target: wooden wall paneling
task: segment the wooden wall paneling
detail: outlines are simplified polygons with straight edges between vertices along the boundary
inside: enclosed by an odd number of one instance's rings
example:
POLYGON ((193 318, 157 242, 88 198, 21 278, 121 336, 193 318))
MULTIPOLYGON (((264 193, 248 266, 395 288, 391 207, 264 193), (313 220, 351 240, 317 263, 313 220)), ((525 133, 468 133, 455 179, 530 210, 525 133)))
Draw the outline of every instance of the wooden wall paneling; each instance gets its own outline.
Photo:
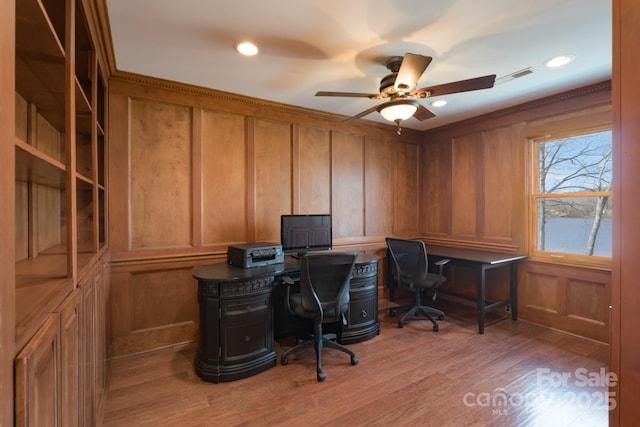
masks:
POLYGON ((126 267, 116 267, 112 273, 111 305, 112 356, 120 356, 178 343, 197 340, 198 327, 197 287, 191 273, 194 265, 181 263, 175 264, 168 263, 126 267))
POLYGON ((478 200, 479 194, 483 189, 483 183, 478 180, 483 166, 481 146, 482 141, 479 133, 457 138, 453 141, 452 164, 452 235, 474 239, 478 236, 478 220, 480 212, 478 212, 478 200))
POLYGON ((523 276, 519 283, 519 316, 523 319, 563 330, 603 342, 607 342, 609 329, 608 308, 610 301, 611 278, 609 272, 582 268, 533 262, 526 262, 520 265, 523 276))
POLYGON ((134 201, 131 205, 131 244, 133 248, 185 247, 192 245, 192 113, 190 108, 171 104, 133 99, 130 103, 130 198, 134 201))
POLYGON ((247 227, 246 184, 247 173, 246 162, 246 153, 245 116, 236 114, 203 110, 201 114, 201 128, 200 133, 202 158, 195 160, 201 164, 203 241, 203 245, 226 245, 230 243, 248 241, 247 227))
POLYGON ((640 251, 640 223, 637 219, 637 211, 640 206, 640 193, 637 188, 640 181, 640 170, 637 163, 640 158, 640 120, 640 105, 638 101, 640 94, 640 58, 637 47, 640 43, 640 3, 635 0, 613 0, 613 46, 612 99, 614 116, 613 123, 613 182, 613 260, 610 369, 618 376, 619 381, 611 386, 611 392, 615 393, 616 409, 611 412, 610 425, 635 425, 640 418, 640 345, 638 331, 640 320, 640 291, 637 284, 640 268, 637 258, 640 251))
POLYGON ((15 366, 15 426, 61 426, 60 411, 60 318, 59 313, 51 313, 38 331, 16 357, 15 366))
POLYGON ((332 211, 334 244, 342 239, 364 237, 364 137, 360 134, 355 134, 333 131, 332 136, 332 211))
POLYGON ((257 120, 255 128, 255 241, 280 242, 280 214, 292 212, 292 180, 291 176, 292 142, 291 123, 257 120))
POLYGON ((515 249, 519 253, 526 253, 529 246, 529 198, 531 183, 531 152, 528 139, 525 136, 525 124, 521 122, 511 126, 512 137, 511 140, 513 146, 511 160, 513 177, 511 180, 511 189, 512 217, 511 242, 515 249))
POLYGON ((451 235, 452 202, 452 179, 453 175, 452 164, 453 141, 449 139, 442 140, 428 141, 420 147, 421 153, 420 173, 422 177, 420 181, 420 196, 419 200, 421 225, 420 229, 422 234, 441 237, 451 235))
POLYGON ((108 97, 109 109, 109 137, 108 162, 110 166, 107 170, 107 176, 109 184, 108 212, 109 216, 108 229, 110 247, 115 257, 131 249, 130 231, 131 227, 129 212, 131 201, 129 183, 130 177, 129 134, 129 108, 130 100, 126 95, 110 92, 108 97))
POLYGON ((110 320, 112 357, 125 354, 124 350, 118 350, 118 344, 124 349, 125 344, 119 344, 130 334, 131 326, 132 304, 138 303, 129 296, 131 274, 126 268, 113 264, 111 271, 111 282, 110 293, 111 305, 110 320))
POLYGON ((510 126, 484 132, 482 148, 484 151, 482 156, 484 177, 482 196, 484 200, 482 204, 483 208, 482 215, 483 224, 482 229, 484 238, 507 243, 512 243, 514 215, 512 199, 513 195, 514 177, 513 151, 517 148, 513 142, 510 126))
POLYGON ((419 231, 418 225, 419 209, 418 185, 420 176, 418 170, 419 152, 418 145, 409 143, 398 142, 394 144, 394 159, 393 164, 394 178, 393 183, 394 217, 394 234, 399 235, 417 235, 419 231))
POLYGON ((365 235, 369 238, 377 236, 382 239, 393 234, 394 216, 394 171, 394 145, 392 140, 372 137, 366 137, 365 142, 365 235))
POLYGON ((294 212, 307 214, 326 213, 331 213, 331 133, 328 129, 313 127, 299 126, 297 165, 298 187, 294 189, 294 194, 298 194, 298 201, 294 205, 294 212))
POLYGON ((608 294, 609 288, 605 282, 597 282, 590 273, 587 279, 569 278, 567 282, 567 316, 575 319, 579 321, 583 320, 588 323, 592 323, 601 326, 607 326, 609 312, 608 308, 610 297, 608 294))
POLYGON ((82 299, 81 290, 75 289, 65 300, 58 309, 60 316, 60 362, 61 366, 60 379, 61 393, 60 398, 61 418, 61 426, 82 426, 81 413, 81 403, 83 397, 81 387, 82 352, 81 304, 82 299))
POLYGON ((203 160, 202 121, 203 111, 199 108, 193 108, 192 111, 192 172, 191 176, 192 180, 192 211, 193 215, 192 220, 192 246, 198 248, 203 246, 204 232, 204 221, 203 217, 204 211, 204 183, 203 160))

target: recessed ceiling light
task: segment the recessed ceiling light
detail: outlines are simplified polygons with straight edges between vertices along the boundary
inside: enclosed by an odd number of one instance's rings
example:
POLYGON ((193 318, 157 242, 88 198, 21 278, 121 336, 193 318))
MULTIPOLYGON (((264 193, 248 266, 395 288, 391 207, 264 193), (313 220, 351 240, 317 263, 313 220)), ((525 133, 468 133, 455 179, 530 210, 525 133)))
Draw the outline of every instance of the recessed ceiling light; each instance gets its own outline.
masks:
POLYGON ((447 104, 447 101, 445 100, 436 100, 430 103, 433 107, 441 107, 447 104))
POLYGON ((256 45, 250 42, 241 42, 236 45, 236 50, 240 53, 247 56, 252 56, 257 54, 258 53, 258 49, 256 45))
POLYGON ((575 57, 575 55, 571 54, 565 54, 561 55, 558 55, 549 59, 545 63, 546 66, 552 68, 560 67, 565 65, 572 61, 575 57))

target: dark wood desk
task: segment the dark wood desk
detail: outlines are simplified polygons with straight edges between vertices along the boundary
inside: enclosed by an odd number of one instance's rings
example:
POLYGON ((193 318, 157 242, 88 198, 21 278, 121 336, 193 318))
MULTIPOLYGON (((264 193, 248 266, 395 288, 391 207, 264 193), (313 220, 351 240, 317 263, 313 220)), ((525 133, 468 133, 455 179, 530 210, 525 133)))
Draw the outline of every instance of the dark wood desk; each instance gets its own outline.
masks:
MULTIPOLYGON (((485 321, 486 313, 508 305, 510 306, 512 319, 517 320, 517 261, 524 259, 527 256, 494 252, 482 250, 431 245, 427 245, 427 252, 430 260, 450 259, 451 263, 470 267, 477 271, 477 288, 475 297, 463 294, 446 289, 446 283, 440 288, 439 292, 452 295, 457 297, 476 301, 479 334, 483 334, 485 329, 485 321), (486 300, 486 270, 502 267, 509 268, 509 299, 502 301, 495 302, 486 300)), ((387 282, 388 286, 392 284, 391 269, 387 268, 387 282)), ((390 286, 390 296, 393 301, 393 294, 390 286)))
MULTIPOLYGON (((277 363, 274 348, 274 338, 293 335, 302 328, 294 323, 305 319, 286 318, 284 301, 279 301, 284 294, 281 279, 285 275, 294 278, 299 277, 300 261, 291 257, 285 257, 284 263, 252 268, 242 268, 224 263, 213 264, 195 269, 192 274, 198 281, 198 294, 200 329, 200 338, 195 360, 195 372, 204 380, 213 382, 232 381, 254 375, 272 367, 277 363)), ((377 265, 380 257, 362 253, 358 255, 351 282, 349 311, 346 325, 336 325, 337 339, 344 344, 354 343, 371 339, 379 333, 379 326, 377 310, 377 265)))

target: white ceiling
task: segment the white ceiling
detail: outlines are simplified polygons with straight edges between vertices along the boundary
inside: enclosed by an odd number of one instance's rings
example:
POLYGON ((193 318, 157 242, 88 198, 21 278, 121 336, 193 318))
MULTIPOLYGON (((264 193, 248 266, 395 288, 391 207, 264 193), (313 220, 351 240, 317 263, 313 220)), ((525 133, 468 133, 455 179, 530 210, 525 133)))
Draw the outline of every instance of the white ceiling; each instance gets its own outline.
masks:
MULTIPOLYGON (((420 101, 438 116, 421 122, 413 117, 402 123, 402 127, 424 130, 610 78, 611 70, 611 0, 252 0, 106 0, 117 69, 317 110, 352 116, 385 101, 363 98, 315 97, 317 90, 377 93, 381 78, 390 73, 384 65, 386 58, 410 52, 434 57, 419 81, 419 88, 495 73, 499 78, 531 66, 535 73, 484 90, 442 96, 449 104, 439 109, 430 106, 427 99, 420 101), (547 69, 543 62, 556 54, 575 54, 575 60, 562 69, 547 69), (260 53, 252 58, 235 53, 234 44, 248 38, 258 45, 260 53)), ((388 123, 376 111, 362 119, 388 123)))

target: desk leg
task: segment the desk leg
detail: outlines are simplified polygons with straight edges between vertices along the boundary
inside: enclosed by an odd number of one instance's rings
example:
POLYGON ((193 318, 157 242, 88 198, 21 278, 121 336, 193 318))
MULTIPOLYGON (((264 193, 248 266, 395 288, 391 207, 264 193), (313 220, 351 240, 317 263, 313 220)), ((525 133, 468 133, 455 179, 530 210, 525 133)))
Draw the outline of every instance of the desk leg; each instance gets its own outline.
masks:
POLYGON ((478 288, 477 291, 477 305, 478 325, 480 334, 484 334, 485 322, 485 303, 486 299, 485 290, 485 266, 481 264, 479 271, 479 275, 477 283, 478 288))
POLYGON ((510 265, 510 300, 511 308, 512 320, 517 320, 517 262, 511 262, 510 265))

